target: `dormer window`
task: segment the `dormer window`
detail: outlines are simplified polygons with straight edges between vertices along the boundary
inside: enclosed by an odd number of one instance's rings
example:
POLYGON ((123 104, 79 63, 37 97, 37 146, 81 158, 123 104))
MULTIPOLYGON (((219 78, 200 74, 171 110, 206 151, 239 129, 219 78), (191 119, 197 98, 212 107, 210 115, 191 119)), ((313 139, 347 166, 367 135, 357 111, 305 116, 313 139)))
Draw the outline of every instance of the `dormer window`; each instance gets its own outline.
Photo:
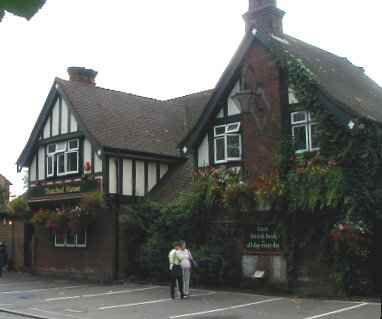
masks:
POLYGON ((241 160, 242 148, 240 129, 240 123, 239 122, 235 123, 232 123, 225 125, 214 126, 214 148, 215 162, 216 164, 229 162, 230 161, 236 161, 241 160))
POLYGON ((296 153, 312 152, 319 150, 318 131, 318 125, 313 116, 310 112, 304 111, 299 111, 291 113, 291 120, 292 134, 296 153))
POLYGON ((47 177, 62 176, 79 173, 79 139, 74 139, 68 141, 50 144, 47 147, 47 177))

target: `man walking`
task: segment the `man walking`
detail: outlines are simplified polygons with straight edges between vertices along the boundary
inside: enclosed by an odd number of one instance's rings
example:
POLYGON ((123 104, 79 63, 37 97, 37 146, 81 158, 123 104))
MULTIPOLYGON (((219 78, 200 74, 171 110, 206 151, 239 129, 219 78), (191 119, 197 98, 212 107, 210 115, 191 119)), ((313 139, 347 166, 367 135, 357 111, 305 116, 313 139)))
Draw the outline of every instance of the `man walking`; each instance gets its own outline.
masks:
POLYGON ((8 258, 5 245, 1 242, 0 243, 0 277, 2 277, 2 272, 3 268, 7 265, 8 260, 7 260, 8 258))
POLYGON ((183 275, 181 265, 181 247, 182 247, 180 242, 176 242, 174 245, 174 249, 171 250, 169 254, 169 261, 170 267, 169 267, 171 274, 170 291, 172 300, 173 299, 175 299, 175 288, 178 283, 178 285, 179 290, 181 299, 185 298, 184 297, 183 286, 183 275))

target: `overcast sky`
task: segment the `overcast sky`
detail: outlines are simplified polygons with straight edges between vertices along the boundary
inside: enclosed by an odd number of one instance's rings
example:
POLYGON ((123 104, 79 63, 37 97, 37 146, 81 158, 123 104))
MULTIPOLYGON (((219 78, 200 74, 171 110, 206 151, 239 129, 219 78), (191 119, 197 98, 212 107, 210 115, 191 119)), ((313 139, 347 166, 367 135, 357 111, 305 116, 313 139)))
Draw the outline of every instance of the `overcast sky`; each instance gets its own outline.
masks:
MULTIPOLYGON (((104 87, 156 98, 167 98, 179 96, 213 87, 240 43, 244 33, 244 24, 241 16, 247 10, 248 0, 64 0, 48 0, 43 9, 30 21, 8 15, 0 25, 0 172, 14 183, 13 193, 20 194, 23 190, 22 175, 16 173, 15 163, 29 136, 55 77, 67 78, 66 70, 67 66, 85 66, 98 70, 97 84, 104 87)), ((382 2, 374 0, 355 1, 343 0, 279 0, 279 7, 287 12, 284 23, 286 33, 348 58, 356 65, 363 66, 371 77, 382 85, 381 54, 381 20, 382 2)))

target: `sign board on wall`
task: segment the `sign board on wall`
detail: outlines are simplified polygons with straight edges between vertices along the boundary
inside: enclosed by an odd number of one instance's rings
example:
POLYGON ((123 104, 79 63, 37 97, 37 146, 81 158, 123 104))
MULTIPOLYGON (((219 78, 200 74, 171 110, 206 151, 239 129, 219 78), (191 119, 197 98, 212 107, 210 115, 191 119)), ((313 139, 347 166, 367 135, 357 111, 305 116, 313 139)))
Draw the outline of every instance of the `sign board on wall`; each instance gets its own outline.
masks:
POLYGON ((280 242, 279 237, 276 232, 274 226, 270 225, 255 225, 247 229, 244 245, 244 250, 245 248, 246 253, 254 254, 258 253, 260 254, 269 253, 276 253, 280 251, 280 242))

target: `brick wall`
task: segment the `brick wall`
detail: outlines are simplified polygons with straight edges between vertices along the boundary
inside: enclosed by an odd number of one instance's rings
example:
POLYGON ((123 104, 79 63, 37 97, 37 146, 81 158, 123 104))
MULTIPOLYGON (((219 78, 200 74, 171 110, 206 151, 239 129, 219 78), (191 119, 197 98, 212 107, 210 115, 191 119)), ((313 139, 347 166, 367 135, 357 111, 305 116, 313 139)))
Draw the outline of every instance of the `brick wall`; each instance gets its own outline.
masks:
POLYGON ((115 238, 113 230, 114 228, 114 211, 110 209, 105 209, 102 213, 97 222, 89 227, 87 241, 87 248, 60 248, 54 247, 54 244, 49 241, 49 233, 45 230, 39 230, 35 233, 34 270, 38 273, 57 275, 63 276, 64 275, 79 278, 85 278, 93 280, 106 281, 113 280, 115 267, 115 238))
POLYGON ((243 77, 248 89, 250 89, 254 92, 263 91, 263 96, 256 97, 256 105, 260 107, 255 109, 255 116, 250 113, 243 114, 242 126, 243 130, 243 157, 246 169, 250 175, 250 181, 253 182, 256 176, 264 174, 270 171, 272 167, 272 161, 278 149, 281 140, 283 116, 284 111, 282 105, 287 105, 287 90, 285 91, 282 79, 282 75, 267 50, 258 43, 250 50, 245 64, 243 70, 243 77))

